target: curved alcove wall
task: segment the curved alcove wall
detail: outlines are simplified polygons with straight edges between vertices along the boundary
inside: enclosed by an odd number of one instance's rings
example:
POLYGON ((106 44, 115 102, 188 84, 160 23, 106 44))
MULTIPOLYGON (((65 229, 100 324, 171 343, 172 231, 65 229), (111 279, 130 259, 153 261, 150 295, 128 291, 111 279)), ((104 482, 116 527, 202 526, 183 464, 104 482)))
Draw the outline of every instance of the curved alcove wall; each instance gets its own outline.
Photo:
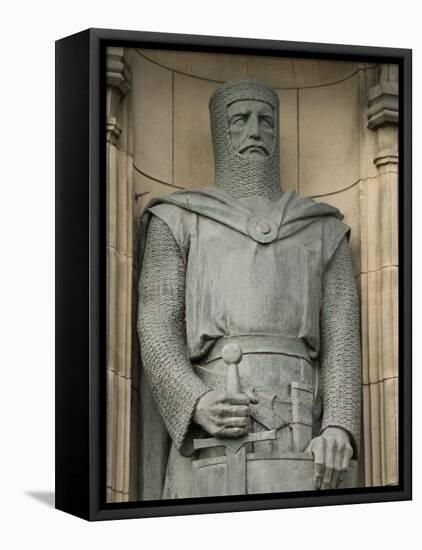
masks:
MULTIPOLYGON (((109 392, 108 468, 109 500, 145 498, 148 491, 142 488, 142 442, 137 431, 137 417, 140 405, 134 315, 137 273, 135 251, 138 220, 149 199, 185 188, 204 187, 213 183, 213 158, 209 125, 208 100, 213 91, 227 79, 250 78, 263 80, 275 88, 280 98, 280 150, 282 187, 339 207, 352 230, 351 245, 355 272, 362 302, 363 416, 363 450, 361 464, 361 483, 368 485, 392 484, 397 482, 397 207, 397 157, 391 156, 381 165, 374 162, 380 154, 380 131, 368 128, 368 92, 382 79, 383 68, 363 63, 139 49, 122 51, 121 56, 130 74, 129 90, 123 93, 121 84, 117 100, 110 99, 108 111, 111 130, 115 119, 117 127, 109 133, 109 251, 108 334, 110 339, 108 368, 109 392), (118 391, 114 376, 123 369, 124 389, 118 391)), ((384 138, 393 150, 398 146, 394 129, 384 138)), ((117 90, 114 80, 108 88, 117 90)))

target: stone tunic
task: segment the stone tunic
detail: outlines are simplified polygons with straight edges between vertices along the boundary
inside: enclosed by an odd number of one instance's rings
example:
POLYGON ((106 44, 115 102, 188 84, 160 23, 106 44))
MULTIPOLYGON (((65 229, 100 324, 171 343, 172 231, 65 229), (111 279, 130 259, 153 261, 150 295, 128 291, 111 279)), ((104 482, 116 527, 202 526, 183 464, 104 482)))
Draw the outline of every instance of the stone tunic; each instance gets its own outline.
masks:
POLYGON ((291 191, 284 193, 265 219, 257 217, 243 204, 220 189, 211 188, 201 193, 177 193, 167 198, 170 202, 150 207, 149 211, 167 224, 180 248, 186 267, 186 322, 188 354, 192 361, 198 361, 219 337, 237 334, 277 334, 306 342, 310 357, 315 358, 319 352, 319 319, 322 273, 349 227, 340 221, 341 214, 333 207, 300 197, 291 191))
MULTIPOLYGON (((320 348, 320 320, 323 274, 340 243, 349 232, 349 228, 341 222, 341 214, 333 207, 300 197, 295 192, 285 192, 264 217, 220 189, 209 188, 203 191, 176 193, 149 206, 148 212, 162 220, 170 230, 179 248, 185 267, 185 318, 187 354, 194 373, 205 386, 198 386, 198 396, 210 388, 225 387, 225 366, 221 359, 221 346, 226 341, 237 341, 245 354, 239 368, 243 387, 255 390, 260 404, 251 407, 252 431, 277 429, 277 441, 254 444, 254 450, 273 452, 302 451, 321 427, 319 368, 320 348), (292 414, 293 388, 304 392, 310 391, 312 398, 299 423, 306 427, 297 437, 292 429, 292 414)), ((166 406, 160 403, 160 386, 155 385, 155 396, 174 443, 169 456, 164 496, 170 498, 192 496, 192 459, 198 458, 198 451, 192 455, 192 437, 206 437, 188 420, 188 425, 174 431, 166 406)), ((349 431, 356 455, 358 436, 355 417, 347 426, 330 418, 324 425, 340 425, 349 431)), ((149 364, 144 366, 150 377, 158 376, 165 383, 160 367, 149 364)), ((221 454, 221 450, 201 451, 201 458, 221 454)))

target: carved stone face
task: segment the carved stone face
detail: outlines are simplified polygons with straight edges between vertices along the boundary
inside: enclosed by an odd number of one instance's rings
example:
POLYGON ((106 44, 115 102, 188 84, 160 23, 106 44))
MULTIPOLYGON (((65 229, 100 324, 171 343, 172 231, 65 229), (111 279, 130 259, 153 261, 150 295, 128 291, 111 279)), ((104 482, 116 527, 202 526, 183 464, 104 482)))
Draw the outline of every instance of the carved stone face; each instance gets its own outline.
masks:
POLYGON ((227 107, 229 131, 233 148, 238 153, 243 156, 251 158, 256 157, 265 157, 269 155, 273 147, 274 141, 274 114, 272 106, 265 102, 260 100, 240 100, 234 102, 227 107))

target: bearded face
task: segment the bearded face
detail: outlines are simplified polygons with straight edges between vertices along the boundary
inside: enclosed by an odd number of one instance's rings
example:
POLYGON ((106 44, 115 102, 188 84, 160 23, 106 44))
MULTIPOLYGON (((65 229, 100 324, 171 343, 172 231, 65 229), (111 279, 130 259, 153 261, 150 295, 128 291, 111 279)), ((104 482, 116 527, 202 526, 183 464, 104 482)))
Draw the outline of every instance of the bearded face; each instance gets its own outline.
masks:
POLYGON ((273 108, 266 102, 254 100, 241 100, 233 103, 227 108, 229 130, 233 147, 236 152, 243 156, 251 158, 269 156, 272 151, 274 143, 274 128, 275 122, 273 108))

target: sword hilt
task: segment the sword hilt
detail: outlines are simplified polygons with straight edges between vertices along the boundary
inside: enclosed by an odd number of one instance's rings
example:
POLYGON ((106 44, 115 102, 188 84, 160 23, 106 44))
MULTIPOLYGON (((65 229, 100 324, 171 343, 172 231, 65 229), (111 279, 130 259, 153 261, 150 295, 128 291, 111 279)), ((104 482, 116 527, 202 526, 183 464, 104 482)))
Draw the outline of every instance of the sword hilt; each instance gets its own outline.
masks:
MULTIPOLYGON (((271 430, 262 432, 250 433, 240 438, 228 438, 220 439, 214 438, 194 439, 194 449, 197 450, 207 448, 222 446, 229 450, 235 454, 247 443, 257 442, 276 439, 276 430, 271 430)), ((239 345, 234 343, 229 343, 224 346, 222 350, 222 357, 227 366, 227 372, 226 391, 232 393, 241 393, 242 391, 240 378, 238 369, 238 365, 242 359, 242 351, 239 345)))
POLYGON ((226 391, 230 393, 241 393, 242 390, 238 368, 238 364, 239 364, 242 358, 242 351, 239 345, 234 343, 229 343, 224 346, 222 350, 222 357, 227 366, 227 370, 226 391))
MULTIPOLYGON (((247 454, 245 445, 249 443, 271 440, 276 440, 276 430, 271 430, 262 432, 250 433, 240 438, 224 438, 226 439, 212 438, 194 439, 193 444, 195 450, 217 447, 225 447, 226 451, 225 463, 226 465, 226 491, 222 494, 232 495, 247 494, 247 454)), ((239 345, 234 343, 229 343, 224 346, 222 350, 222 358, 227 366, 227 370, 226 391, 230 393, 241 393, 242 391, 238 365, 242 359, 242 351, 239 345)), ((201 496, 200 481, 198 470, 194 469, 197 489, 198 496, 201 496)), ((198 466, 202 460, 197 460, 198 466)))

